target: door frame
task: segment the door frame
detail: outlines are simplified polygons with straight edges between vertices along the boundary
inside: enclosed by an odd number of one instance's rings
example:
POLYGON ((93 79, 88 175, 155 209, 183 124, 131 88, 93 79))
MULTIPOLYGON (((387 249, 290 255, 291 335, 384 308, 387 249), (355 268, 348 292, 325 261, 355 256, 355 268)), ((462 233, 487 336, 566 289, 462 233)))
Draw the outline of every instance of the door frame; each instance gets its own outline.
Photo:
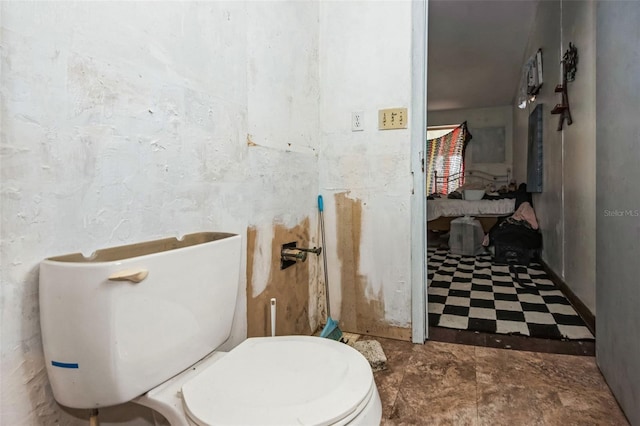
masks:
POLYGON ((412 1, 412 57, 411 86, 412 90, 411 101, 411 170, 413 182, 413 192, 411 198, 411 284, 412 300, 411 304, 412 332, 412 342, 423 344, 428 337, 427 292, 426 273, 427 269, 426 252, 426 186, 424 170, 424 160, 426 149, 427 110, 427 74, 428 0, 412 1))

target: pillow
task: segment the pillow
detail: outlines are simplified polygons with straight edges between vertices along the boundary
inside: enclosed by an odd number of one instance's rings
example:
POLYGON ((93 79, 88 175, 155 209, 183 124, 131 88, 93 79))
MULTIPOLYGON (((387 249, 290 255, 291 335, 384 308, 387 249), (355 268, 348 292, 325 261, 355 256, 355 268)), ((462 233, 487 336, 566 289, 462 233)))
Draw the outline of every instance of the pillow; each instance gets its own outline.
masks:
POLYGON ((539 227, 535 213, 534 209, 529 202, 523 202, 518 208, 512 216, 513 219, 518 220, 525 220, 531 225, 532 229, 537 230, 539 227))

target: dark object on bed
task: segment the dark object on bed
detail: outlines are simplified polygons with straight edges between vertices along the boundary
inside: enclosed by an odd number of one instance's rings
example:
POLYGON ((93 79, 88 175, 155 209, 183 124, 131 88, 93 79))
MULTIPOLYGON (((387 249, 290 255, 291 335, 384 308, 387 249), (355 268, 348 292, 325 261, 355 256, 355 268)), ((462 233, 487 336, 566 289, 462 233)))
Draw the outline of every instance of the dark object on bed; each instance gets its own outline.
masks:
POLYGON ((497 195, 487 194, 484 195, 483 199, 488 200, 494 200, 507 199, 516 198, 517 191, 512 191, 510 192, 501 192, 503 193, 498 192, 497 195))
POLYGON ((532 204, 532 194, 527 192, 527 187, 526 183, 521 183, 515 191, 504 192, 497 195, 492 195, 486 194, 482 199, 496 200, 508 198, 515 198, 516 200, 514 211, 524 202, 528 202, 532 204))

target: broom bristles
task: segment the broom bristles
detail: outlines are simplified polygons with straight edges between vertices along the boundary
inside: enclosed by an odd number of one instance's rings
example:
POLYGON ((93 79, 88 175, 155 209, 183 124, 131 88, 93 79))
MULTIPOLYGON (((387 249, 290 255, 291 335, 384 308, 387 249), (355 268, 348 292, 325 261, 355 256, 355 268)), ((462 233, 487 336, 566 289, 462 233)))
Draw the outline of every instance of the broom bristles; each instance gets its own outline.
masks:
POLYGON ((332 318, 328 318, 327 323, 324 328, 320 334, 320 337, 327 338, 338 341, 340 341, 342 334, 341 330, 339 329, 337 321, 333 320, 332 318))

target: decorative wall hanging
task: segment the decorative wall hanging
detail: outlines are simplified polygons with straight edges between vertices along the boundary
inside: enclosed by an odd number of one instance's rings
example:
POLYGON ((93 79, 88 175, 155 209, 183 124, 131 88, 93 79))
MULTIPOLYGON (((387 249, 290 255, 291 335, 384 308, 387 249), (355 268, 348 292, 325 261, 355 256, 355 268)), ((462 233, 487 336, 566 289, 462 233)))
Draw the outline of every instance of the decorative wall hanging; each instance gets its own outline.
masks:
POLYGON ((530 97, 534 97, 538 94, 543 83, 542 56, 542 52, 540 48, 536 53, 531 59, 531 66, 528 75, 527 93, 530 97))
POLYGON ((517 103, 519 108, 524 109, 529 102, 533 102, 538 94, 543 83, 542 54, 542 50, 538 49, 536 53, 529 58, 523 67, 519 86, 517 103))
POLYGON ((564 54, 561 63, 563 80, 562 84, 557 85, 555 89, 555 93, 562 93, 562 98, 561 103, 556 105, 552 110, 550 114, 560 114, 560 117, 557 129, 560 132, 563 128, 564 121, 566 120, 568 125, 572 125, 572 116, 571 116, 567 84, 570 81, 574 81, 577 69, 578 57, 577 48, 571 43, 569 43, 569 48, 564 54))

